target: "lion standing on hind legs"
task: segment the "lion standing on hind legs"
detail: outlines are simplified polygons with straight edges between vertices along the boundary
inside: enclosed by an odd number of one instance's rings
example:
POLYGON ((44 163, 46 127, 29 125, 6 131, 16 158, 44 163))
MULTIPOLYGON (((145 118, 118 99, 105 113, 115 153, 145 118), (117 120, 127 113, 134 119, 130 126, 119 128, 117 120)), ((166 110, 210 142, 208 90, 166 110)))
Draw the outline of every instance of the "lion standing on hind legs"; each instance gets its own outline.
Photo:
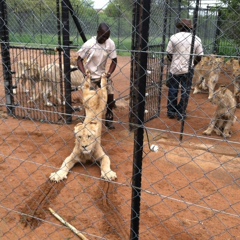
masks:
POLYGON ((74 130, 75 138, 75 146, 72 152, 64 161, 62 165, 58 171, 51 174, 50 179, 51 181, 58 182, 62 180, 67 178, 67 175, 70 170, 77 162, 84 163, 88 160, 100 162, 101 177, 107 180, 114 180, 118 177, 115 172, 111 170, 110 166, 111 162, 109 157, 105 153, 101 145, 102 116, 104 111, 105 111, 107 98, 107 81, 106 74, 103 74, 101 81, 101 87, 95 91, 90 89, 91 74, 88 71, 85 81, 83 91, 83 103, 85 108, 86 114, 85 119, 83 123, 79 123, 75 126, 74 130))

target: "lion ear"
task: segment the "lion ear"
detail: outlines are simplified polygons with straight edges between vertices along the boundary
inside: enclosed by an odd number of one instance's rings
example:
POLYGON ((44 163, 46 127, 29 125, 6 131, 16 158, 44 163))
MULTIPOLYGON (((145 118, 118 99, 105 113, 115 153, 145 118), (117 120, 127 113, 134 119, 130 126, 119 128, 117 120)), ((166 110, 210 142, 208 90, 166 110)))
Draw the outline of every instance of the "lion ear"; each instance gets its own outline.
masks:
POLYGON ((79 130, 79 126, 80 128, 83 124, 82 123, 78 123, 74 128, 74 133, 77 133, 79 130))
POLYGON ((221 91, 224 95, 227 89, 225 85, 221 85, 220 88, 221 86, 221 91))

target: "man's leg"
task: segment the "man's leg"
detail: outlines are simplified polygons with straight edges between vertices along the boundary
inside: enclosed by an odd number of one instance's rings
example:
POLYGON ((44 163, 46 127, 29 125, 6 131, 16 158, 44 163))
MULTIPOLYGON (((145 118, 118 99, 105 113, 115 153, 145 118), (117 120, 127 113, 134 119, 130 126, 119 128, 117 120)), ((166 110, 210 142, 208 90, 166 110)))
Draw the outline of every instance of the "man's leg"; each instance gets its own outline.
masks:
POLYGON ((115 105, 114 96, 114 90, 112 84, 112 80, 110 79, 108 79, 108 84, 107 88, 108 92, 107 105, 107 109, 105 119, 105 124, 108 129, 115 129, 114 125, 113 124, 113 117, 114 119, 113 113, 113 109, 115 105))
POLYGON ((181 97, 180 101, 178 105, 178 111, 179 113, 177 119, 180 120, 185 120, 186 116, 186 110, 187 108, 190 95, 191 88, 192 84, 192 72, 188 74, 186 74, 180 79, 181 85, 181 97))
POLYGON ((177 111, 177 107, 178 93, 179 83, 175 76, 173 75, 169 81, 168 101, 167 106, 167 116, 171 119, 175 118, 177 111))

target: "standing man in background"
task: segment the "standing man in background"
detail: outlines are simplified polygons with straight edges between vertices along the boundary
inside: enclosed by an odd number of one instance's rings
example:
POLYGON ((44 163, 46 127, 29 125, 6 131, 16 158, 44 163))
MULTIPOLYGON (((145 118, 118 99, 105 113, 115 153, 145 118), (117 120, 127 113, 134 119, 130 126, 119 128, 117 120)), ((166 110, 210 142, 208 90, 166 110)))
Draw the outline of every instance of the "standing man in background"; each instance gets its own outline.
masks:
POLYGON ((179 120, 185 120, 186 116, 186 109, 188 104, 192 83, 193 76, 194 72, 194 68, 201 60, 203 53, 203 49, 200 37, 195 36, 194 46, 193 51, 193 61, 191 64, 191 69, 189 69, 189 65, 191 49, 192 41, 192 23, 190 19, 181 19, 177 22, 176 26, 179 32, 171 36, 166 50, 168 59, 171 63, 170 68, 170 74, 167 85, 169 88, 168 94, 167 113, 168 118, 172 119, 176 117, 179 120), (181 98, 178 103, 178 91, 181 84, 181 98))
POLYGON ((91 39, 84 43, 80 50, 78 52, 78 58, 77 62, 79 70, 83 73, 84 77, 86 76, 86 69, 90 71, 91 75, 91 87, 95 89, 100 87, 100 83, 102 74, 106 72, 107 74, 108 82, 107 91, 108 93, 106 119, 105 125, 110 129, 116 129, 113 125, 113 108, 115 104, 114 99, 114 91, 111 78, 110 78, 116 67, 117 63, 117 56, 116 47, 114 41, 110 37, 110 30, 109 26, 105 23, 101 23, 98 28, 97 32, 97 36, 92 37, 91 39), (107 72, 106 70, 106 65, 109 58, 112 61, 107 72))

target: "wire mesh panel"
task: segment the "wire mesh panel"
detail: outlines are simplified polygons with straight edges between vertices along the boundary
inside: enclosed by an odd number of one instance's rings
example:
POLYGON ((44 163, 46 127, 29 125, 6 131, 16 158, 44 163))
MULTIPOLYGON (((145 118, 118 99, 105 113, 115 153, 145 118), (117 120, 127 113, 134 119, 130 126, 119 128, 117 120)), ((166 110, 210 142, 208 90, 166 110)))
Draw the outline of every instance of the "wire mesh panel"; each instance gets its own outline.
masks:
POLYGON ((60 61, 58 52, 53 49, 33 48, 11 47, 10 56, 12 60, 13 82, 14 110, 14 116, 47 122, 61 123, 64 119, 64 115, 61 116, 61 113, 65 113, 65 106, 63 105, 65 97, 64 88, 63 65, 61 68, 59 64, 60 61), (50 96, 52 93, 54 89, 54 96, 50 96))
POLYGON ((146 95, 145 116, 145 122, 147 122, 155 118, 160 116, 160 111, 161 111, 160 107, 161 101, 161 87, 163 83, 163 81, 167 79, 166 78, 167 71, 166 66, 164 69, 164 55, 160 54, 162 45, 152 45, 147 48, 149 49, 148 56, 147 70, 146 74, 147 76, 146 83, 146 95))

